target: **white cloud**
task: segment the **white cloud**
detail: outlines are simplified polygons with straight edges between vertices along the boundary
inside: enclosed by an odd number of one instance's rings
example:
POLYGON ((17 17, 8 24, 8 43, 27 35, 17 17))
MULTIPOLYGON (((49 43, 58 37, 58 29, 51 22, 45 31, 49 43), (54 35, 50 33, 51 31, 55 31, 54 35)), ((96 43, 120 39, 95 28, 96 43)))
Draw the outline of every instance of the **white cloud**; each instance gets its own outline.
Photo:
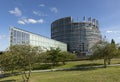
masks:
POLYGON ((34 14, 38 16, 43 16, 41 17, 45 16, 49 16, 48 15, 41 12, 35 11, 33 11, 33 15, 34 14))
POLYGON ((23 24, 24 26, 25 22, 21 20, 18 20, 19 25, 20 24, 23 24))
POLYGON ((110 33, 114 32, 109 30, 107 31, 106 32, 106 33, 110 33))
POLYGON ((51 9, 50 7, 50 11, 54 13, 58 13, 58 9, 56 7, 52 7, 51 9))
POLYGON ((13 10, 10 10, 9 13, 14 14, 16 16, 21 16, 22 14, 21 10, 17 7, 13 10))
POLYGON ((28 23, 32 23, 33 24, 37 23, 37 20, 33 19, 28 19, 28 23))
POLYGON ((111 34, 109 33, 114 33, 115 34, 120 33, 120 31, 112 30, 114 31, 110 30, 107 30, 106 33, 111 34))
POLYGON ((33 14, 37 15, 38 13, 39 12, 33 11, 33 14))
POLYGON ((3 39, 7 37, 6 35, 0 35, 0 39, 3 39))
POLYGON ((26 17, 22 18, 19 20, 18 21, 19 24, 24 24, 22 25, 27 24, 33 24, 40 23, 40 24, 44 23, 44 20, 43 19, 35 20, 37 19, 28 18, 24 18, 26 17))
POLYGON ((39 19, 38 22, 39 23, 44 23, 44 20, 43 19, 39 19))
POLYGON ((45 4, 41 4, 38 6, 43 7, 45 6, 45 4))
POLYGON ((105 27, 101 28, 100 27, 102 35, 105 36, 106 36, 107 39, 110 43, 111 39, 114 39, 116 43, 120 43, 120 38, 119 40, 120 34, 120 25, 119 24, 117 25, 103 26, 105 27))

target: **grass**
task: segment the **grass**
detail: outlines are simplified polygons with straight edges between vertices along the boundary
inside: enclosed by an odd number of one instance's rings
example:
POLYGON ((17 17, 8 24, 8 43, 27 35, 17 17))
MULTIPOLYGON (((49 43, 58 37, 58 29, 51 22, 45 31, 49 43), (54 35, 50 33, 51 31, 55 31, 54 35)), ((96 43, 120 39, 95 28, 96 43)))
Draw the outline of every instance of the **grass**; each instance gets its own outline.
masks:
MULTIPOLYGON (((85 70, 69 71, 63 71, 49 72, 33 73, 32 72, 31 82, 120 82, 120 67, 110 67, 106 68, 102 68, 94 69, 85 70)), ((10 77, 2 78, 0 81, 1 82, 15 82, 13 81, 20 82, 21 80, 21 76, 12 76, 10 77)))
POLYGON ((33 76, 36 76, 32 78, 37 78, 33 80, 31 79, 32 82, 120 82, 120 72, 119 74, 120 68, 116 67, 118 68, 114 67, 109 67, 111 68, 104 69, 88 70, 84 71, 78 70, 80 71, 64 71, 60 72, 62 71, 57 72, 53 72, 41 73, 34 73, 33 76))
MULTIPOLYGON (((83 66, 81 67, 86 66, 90 66, 103 65, 104 62, 102 58, 101 60, 96 60, 92 61, 88 60, 76 61, 70 61, 65 63, 67 64, 63 65, 61 61, 61 63, 58 64, 60 65, 54 66, 54 68, 68 68, 79 67, 83 66)), ((50 64, 45 64, 41 63, 43 64, 35 64, 33 69, 36 70, 41 69, 39 70, 44 69, 48 69, 53 68, 53 66, 49 63, 50 64)), ((120 64, 120 59, 112 59, 111 64, 120 64)))
MULTIPOLYGON (((66 68, 79 67, 91 66, 102 65, 103 65, 104 61, 103 59, 99 60, 95 60, 91 61, 90 60, 76 61, 66 62, 66 64, 65 65, 61 65, 54 67, 57 68, 66 68)), ((111 62, 111 64, 120 64, 120 59, 112 59, 111 62)))
MULTIPOLYGON (((116 66, 116 67, 98 68, 94 68, 82 70, 67 71, 63 71, 49 72, 48 72, 32 73, 31 80, 31 82, 120 82, 120 66, 116 66)), ((103 60, 91 61, 85 60, 87 61, 81 61, 67 62, 67 64, 62 66, 58 66, 54 68, 66 68, 84 66, 99 65, 103 64, 103 60)), ((16 75, 18 76, 13 76, 2 78, 1 77, 0 82, 21 82, 22 78, 21 75, 16 75)), ((113 64, 116 63, 120 63, 120 59, 113 59, 111 63, 113 64)))

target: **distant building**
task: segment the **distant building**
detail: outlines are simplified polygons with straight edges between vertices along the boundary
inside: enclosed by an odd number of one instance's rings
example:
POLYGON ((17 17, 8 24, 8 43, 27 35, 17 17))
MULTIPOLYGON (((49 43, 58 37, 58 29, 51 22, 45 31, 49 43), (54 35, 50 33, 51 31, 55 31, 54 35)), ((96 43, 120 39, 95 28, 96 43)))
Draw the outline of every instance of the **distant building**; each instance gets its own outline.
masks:
POLYGON ((90 53, 90 48, 97 42, 101 40, 101 34, 100 34, 98 21, 96 19, 92 19, 91 17, 86 20, 86 17, 83 17, 83 21, 82 22, 76 21, 78 22, 73 22, 75 21, 71 18, 73 17, 64 17, 66 18, 62 18, 54 21, 51 25, 51 38, 59 41, 64 42, 68 44, 68 51, 75 52, 76 52, 80 55, 86 55, 90 53))
POLYGON ((29 32, 21 29, 19 29, 15 27, 10 27, 10 45, 21 44, 28 44, 34 46, 40 46, 44 51, 48 50, 52 47, 53 48, 57 48, 58 47, 63 51, 67 51, 67 44, 62 42, 57 41, 46 37, 44 37, 40 35, 29 32))

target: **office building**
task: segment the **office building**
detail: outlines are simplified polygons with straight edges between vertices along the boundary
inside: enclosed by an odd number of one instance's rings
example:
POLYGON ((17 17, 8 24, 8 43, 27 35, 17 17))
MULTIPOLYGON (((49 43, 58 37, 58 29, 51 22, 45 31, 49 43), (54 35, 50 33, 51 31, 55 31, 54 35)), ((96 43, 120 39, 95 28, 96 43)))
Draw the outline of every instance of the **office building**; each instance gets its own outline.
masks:
POLYGON ((10 27, 10 45, 14 45, 18 44, 19 45, 24 44, 28 44, 34 46, 40 46, 43 51, 49 50, 51 48, 58 48, 58 47, 63 51, 67 51, 67 44, 62 42, 57 41, 46 37, 44 37, 40 35, 29 32, 21 29, 19 29, 15 27, 10 27))
POLYGON ((91 17, 86 20, 86 17, 83 17, 83 20, 81 22, 77 20, 78 21, 75 21, 71 18, 73 17, 64 17, 66 18, 62 18, 54 21, 51 25, 51 38, 59 41, 67 43, 68 47, 68 51, 75 52, 79 54, 80 55, 89 55, 91 51, 90 50, 93 45, 97 42, 101 40, 101 34, 100 34, 98 21, 96 19, 92 19, 91 17))

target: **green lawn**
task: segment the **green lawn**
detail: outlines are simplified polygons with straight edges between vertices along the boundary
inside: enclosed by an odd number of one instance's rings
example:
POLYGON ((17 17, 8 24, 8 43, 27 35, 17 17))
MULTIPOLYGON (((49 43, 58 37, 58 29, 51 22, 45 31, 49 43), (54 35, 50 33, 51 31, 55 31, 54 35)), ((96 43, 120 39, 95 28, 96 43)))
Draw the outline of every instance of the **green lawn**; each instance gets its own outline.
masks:
MULTIPOLYGON (((106 68, 102 68, 94 69, 84 70, 68 71, 64 71, 50 72, 34 73, 32 73, 31 82, 120 82, 120 67, 110 67, 106 68)), ((11 76, 13 77, 8 77, 1 79, 0 78, 0 82, 13 82, 15 80, 18 82, 20 82, 21 78, 21 76, 11 76)))
MULTIPOLYGON (((103 65, 104 61, 103 59, 99 60, 95 60, 93 61, 87 60, 78 61, 74 61, 66 62, 66 63, 64 66, 61 62, 58 66, 54 66, 54 68, 68 68, 79 67, 83 66, 81 67, 86 66, 92 66, 99 65, 103 65)), ((48 65, 42 64, 36 64, 34 67, 35 70, 38 69, 36 70, 41 69, 50 69, 51 68, 51 64, 46 64, 48 65)), ((120 64, 120 59, 112 59, 111 62, 111 64, 120 64)), ((53 67, 52 66, 52 68, 53 68, 53 67)))
MULTIPOLYGON (((66 65, 63 65, 57 66, 54 68, 70 68, 75 67, 79 67, 83 66, 81 67, 86 66, 90 66, 103 65, 104 61, 103 59, 99 60, 95 60, 91 61, 90 60, 76 61, 66 62, 66 65)), ((112 59, 111 62, 111 64, 120 64, 120 59, 112 59)))
MULTIPOLYGON (((120 82, 120 66, 116 66, 116 67, 98 68, 84 69, 80 70, 68 71, 64 71, 48 72, 32 73, 31 80, 31 82, 120 82)), ((77 67, 82 66, 97 65, 95 64, 99 65, 103 64, 103 60, 98 60, 96 61, 79 61, 71 62, 67 62, 67 64, 63 66, 59 66, 55 68, 62 68, 77 67)), ((19 82, 23 79, 22 78, 19 74, 18 76, 14 76, 2 78, 1 77, 0 82, 15 82, 13 81, 19 82)), ((117 59, 113 59, 111 63, 120 63, 120 60, 119 59, 115 60, 117 59)))
POLYGON ((41 73, 33 73, 33 78, 35 79, 31 79, 31 82, 120 82, 120 67, 109 67, 111 68, 104 69, 104 68, 93 70, 89 70, 79 71, 81 70, 77 71, 63 71, 61 72, 62 71, 57 72, 53 72, 41 73))

